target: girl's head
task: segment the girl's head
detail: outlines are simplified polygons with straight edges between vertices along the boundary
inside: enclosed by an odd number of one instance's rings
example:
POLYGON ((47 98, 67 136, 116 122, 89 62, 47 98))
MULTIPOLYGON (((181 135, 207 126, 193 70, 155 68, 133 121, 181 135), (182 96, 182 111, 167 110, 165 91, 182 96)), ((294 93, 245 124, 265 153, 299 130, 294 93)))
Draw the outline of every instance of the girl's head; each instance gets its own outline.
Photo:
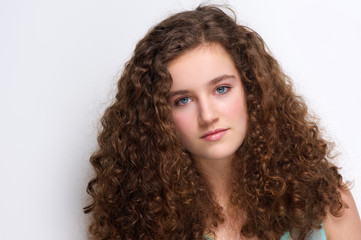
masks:
POLYGON ((202 44, 184 53, 180 56, 168 63, 168 70, 172 77, 172 86, 168 97, 171 105, 172 113, 172 117, 183 144, 195 160, 199 161, 204 160, 223 160, 232 159, 234 154, 242 143, 246 134, 248 113, 247 115, 245 92, 241 82, 240 76, 231 57, 219 43, 202 43, 202 44))
MULTIPOLYGON (((188 107, 180 107, 179 101, 175 104, 175 100, 182 96, 192 98, 181 94, 174 95, 174 90, 188 90, 186 85, 179 85, 174 89, 175 83, 186 83, 185 79, 196 83, 200 81, 196 75, 193 79, 185 75, 181 78, 179 74, 172 73, 176 62, 182 61, 190 66, 183 66, 197 73, 202 74, 196 68, 201 66, 192 66, 190 59, 191 55, 203 55, 215 53, 227 59, 227 63, 232 67, 233 76, 240 84, 239 105, 228 105, 224 108, 238 116, 236 134, 240 137, 233 138, 234 144, 231 151, 237 150, 245 137, 248 115, 252 115, 250 126, 254 126, 259 119, 255 119, 256 115, 262 116, 263 119, 267 119, 267 112, 259 114, 263 107, 267 108, 267 101, 271 100, 267 94, 274 94, 273 90, 284 83, 276 83, 277 79, 285 77, 280 71, 277 62, 267 53, 263 41, 258 34, 246 27, 238 25, 236 21, 217 7, 205 6, 192 11, 183 12, 172 16, 153 27, 137 45, 133 57, 129 62, 119 83, 119 91, 118 96, 122 98, 128 98, 127 105, 134 107, 135 103, 150 101, 156 116, 147 116, 158 121, 159 125, 165 124, 164 129, 172 129, 172 119, 186 149, 192 153, 195 148, 199 149, 195 155, 199 155, 203 148, 199 148, 195 143, 185 139, 187 134, 192 133, 182 129, 189 127, 191 123, 202 121, 200 118, 202 109, 198 106, 199 117, 192 116, 185 111, 188 107), (141 94, 146 94, 146 98, 140 100, 141 94)), ((196 134, 199 138, 211 131, 229 128, 224 123, 205 125, 203 124, 196 134)), ((141 118, 146 118, 150 106, 140 106, 139 113, 141 118)), ((208 76, 208 81, 227 73, 219 69, 220 72, 214 72, 212 76, 208 76)), ((207 155, 214 155, 219 150, 215 148, 207 155)), ((211 87, 224 87, 228 90, 227 86, 216 84, 211 87)), ((204 58, 198 60, 207 68, 204 58)), ((216 70, 215 66, 209 66, 208 68, 216 70)), ((197 58, 192 61, 198 62, 197 58)), ((186 97, 180 100, 185 101, 186 97)), ((185 74, 185 70, 180 70, 185 74)))

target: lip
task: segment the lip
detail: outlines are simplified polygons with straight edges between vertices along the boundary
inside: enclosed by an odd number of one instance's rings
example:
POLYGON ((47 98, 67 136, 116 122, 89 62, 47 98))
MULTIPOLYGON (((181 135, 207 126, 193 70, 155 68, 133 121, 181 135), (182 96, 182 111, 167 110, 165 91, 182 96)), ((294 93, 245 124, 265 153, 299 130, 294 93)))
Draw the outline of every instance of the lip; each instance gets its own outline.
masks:
POLYGON ((202 134, 201 139, 203 139, 207 141, 216 141, 222 138, 225 134, 228 129, 214 129, 216 130, 207 131, 203 136, 202 134))

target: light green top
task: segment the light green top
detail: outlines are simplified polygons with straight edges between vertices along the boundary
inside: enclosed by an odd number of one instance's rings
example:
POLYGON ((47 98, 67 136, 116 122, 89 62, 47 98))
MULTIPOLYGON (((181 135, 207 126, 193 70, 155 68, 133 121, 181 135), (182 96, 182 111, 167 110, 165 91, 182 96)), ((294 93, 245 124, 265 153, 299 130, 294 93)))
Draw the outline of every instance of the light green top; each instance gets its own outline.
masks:
MULTIPOLYGON (((310 233, 306 238, 306 240, 326 240, 326 235, 322 223, 320 229, 313 229, 310 233)), ((286 232, 281 238, 280 240, 292 240, 292 239, 289 232, 286 232)), ((207 240, 209 240, 208 238, 207 240)))

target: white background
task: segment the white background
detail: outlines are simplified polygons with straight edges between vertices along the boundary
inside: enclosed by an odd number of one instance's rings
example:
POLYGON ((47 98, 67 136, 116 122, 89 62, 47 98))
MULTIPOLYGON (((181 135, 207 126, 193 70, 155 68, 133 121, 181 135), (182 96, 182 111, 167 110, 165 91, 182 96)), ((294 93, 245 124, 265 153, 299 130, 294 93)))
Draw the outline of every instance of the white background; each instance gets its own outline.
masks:
MULTIPOLYGON (((87 198, 85 190, 91 171, 88 161, 90 154, 95 150, 98 121, 105 107, 109 104, 115 93, 115 84, 124 64, 130 57, 137 41, 142 37, 151 26, 173 13, 194 8, 201 1, 159 0, 155 1, 83 0, 42 1, 0 0, 0 219, 0 239, 86 239, 87 218, 81 213, 87 198)), ((286 73, 292 77, 298 92, 304 96, 311 109, 321 118, 321 122, 328 134, 336 143, 341 154, 337 161, 346 180, 354 180, 353 194, 359 208, 361 208, 361 106, 361 5, 359 1, 272 0, 228 1, 237 14, 239 23, 247 25, 256 30, 264 39, 286 73)), ((213 1, 213 3, 223 3, 227 1, 213 1)))

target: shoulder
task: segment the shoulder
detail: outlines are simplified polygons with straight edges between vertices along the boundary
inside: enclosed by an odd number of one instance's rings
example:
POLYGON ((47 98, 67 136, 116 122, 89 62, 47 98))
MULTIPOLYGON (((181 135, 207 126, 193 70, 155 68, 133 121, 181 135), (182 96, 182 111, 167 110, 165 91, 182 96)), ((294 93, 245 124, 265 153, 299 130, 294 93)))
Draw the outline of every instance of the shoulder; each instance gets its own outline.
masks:
POLYGON ((361 223, 357 208, 354 200, 350 191, 341 190, 337 190, 340 192, 342 200, 347 206, 341 216, 337 217, 328 212, 327 216, 323 224, 327 238, 327 240, 341 240, 345 239, 361 240, 361 223))

